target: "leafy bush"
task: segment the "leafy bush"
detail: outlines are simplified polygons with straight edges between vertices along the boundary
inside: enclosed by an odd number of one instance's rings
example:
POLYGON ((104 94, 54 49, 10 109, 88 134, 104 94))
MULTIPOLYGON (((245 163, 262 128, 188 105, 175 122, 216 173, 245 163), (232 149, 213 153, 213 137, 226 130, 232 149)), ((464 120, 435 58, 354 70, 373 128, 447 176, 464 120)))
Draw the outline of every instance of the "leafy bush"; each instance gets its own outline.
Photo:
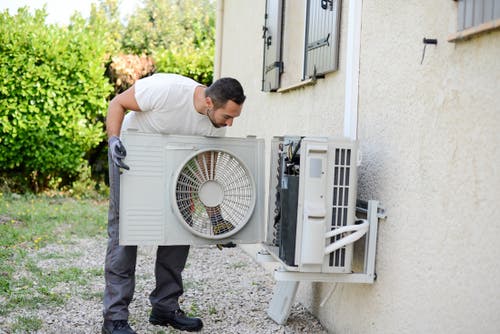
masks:
POLYGON ((145 55, 137 56, 139 55, 129 55, 119 54, 111 58, 112 62, 108 65, 107 74, 114 85, 114 91, 116 95, 124 91, 135 83, 139 79, 153 74, 156 68, 152 58, 145 55))
POLYGON ((7 11, 0 14, 0 174, 10 173, 29 177, 32 189, 36 191, 42 190, 56 177, 61 178, 65 184, 76 176, 85 159, 85 153, 102 141, 104 135, 102 122, 107 106, 106 100, 112 89, 104 75, 106 44, 99 34, 87 28, 83 19, 74 18, 69 28, 45 24, 46 10, 36 10, 34 15, 30 14, 26 8, 21 8, 16 15, 10 16, 7 11))
POLYGON ((151 55, 154 60, 158 72, 176 73, 190 77, 199 82, 207 85, 211 84, 213 75, 213 61, 215 46, 215 7, 213 1, 207 0, 144 0, 144 6, 136 10, 134 14, 130 17, 122 38, 123 51, 131 53, 151 55))
POLYGON ((124 21, 120 19, 118 3, 113 0, 103 0, 92 6, 90 18, 85 21, 78 13, 72 17, 70 27, 48 25, 45 21, 47 14, 45 10, 37 10, 31 15, 25 7, 12 16, 6 11, 0 13, 0 188, 23 193, 30 188, 36 192, 48 187, 66 190, 68 185, 78 184, 80 192, 92 186, 77 175, 88 175, 87 166, 92 167, 90 176, 100 184, 107 175, 107 160, 104 122, 108 99, 127 88, 140 77, 151 74, 154 70, 185 75, 207 85, 212 82, 215 27, 215 15, 214 2, 210 0, 144 0, 143 5, 124 21), (105 73, 105 63, 110 64, 109 72, 105 73))
POLYGON ((193 47, 185 47, 181 49, 171 49, 167 50, 163 49, 158 49, 154 51, 153 55, 158 72, 175 73, 189 77, 200 83, 207 85, 207 86, 211 84, 213 80, 213 46, 202 49, 196 49, 193 47))

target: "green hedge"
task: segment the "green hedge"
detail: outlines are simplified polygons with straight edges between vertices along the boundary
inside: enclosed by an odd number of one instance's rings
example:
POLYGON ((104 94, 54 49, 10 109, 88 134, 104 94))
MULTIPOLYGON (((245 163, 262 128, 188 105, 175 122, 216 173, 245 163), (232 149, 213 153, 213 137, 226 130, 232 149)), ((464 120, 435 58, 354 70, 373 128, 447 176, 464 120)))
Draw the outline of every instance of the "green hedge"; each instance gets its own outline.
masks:
POLYGON ((41 190, 55 179, 69 180, 74 178, 85 161, 85 153, 102 141, 104 135, 102 122, 107 108, 107 100, 112 88, 104 74, 106 46, 103 38, 87 27, 85 21, 76 19, 69 27, 63 27, 45 24, 46 10, 38 10, 31 15, 26 8, 21 8, 16 15, 10 16, 7 11, 0 13, 0 174, 8 173, 29 176, 33 190, 41 190))
POLYGON ((215 46, 215 2, 208 0, 146 0, 143 7, 139 7, 129 18, 122 37, 122 48, 126 53, 143 54, 151 56, 155 62, 157 72, 175 73, 190 77, 203 84, 211 85, 213 77, 213 62, 215 46))

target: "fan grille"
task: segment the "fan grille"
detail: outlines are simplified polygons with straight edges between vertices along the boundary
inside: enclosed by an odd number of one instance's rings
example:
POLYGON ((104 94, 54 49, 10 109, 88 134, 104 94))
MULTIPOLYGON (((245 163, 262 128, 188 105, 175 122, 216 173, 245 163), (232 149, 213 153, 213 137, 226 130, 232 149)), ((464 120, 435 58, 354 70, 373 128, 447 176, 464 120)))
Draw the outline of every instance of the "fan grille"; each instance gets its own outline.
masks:
POLYGON ((239 231, 249 220, 255 205, 255 188, 253 179, 245 165, 232 154, 221 150, 208 150, 197 153, 182 166, 176 178, 175 197, 175 205, 179 215, 186 227, 198 236, 211 239, 220 239, 228 237, 239 231))

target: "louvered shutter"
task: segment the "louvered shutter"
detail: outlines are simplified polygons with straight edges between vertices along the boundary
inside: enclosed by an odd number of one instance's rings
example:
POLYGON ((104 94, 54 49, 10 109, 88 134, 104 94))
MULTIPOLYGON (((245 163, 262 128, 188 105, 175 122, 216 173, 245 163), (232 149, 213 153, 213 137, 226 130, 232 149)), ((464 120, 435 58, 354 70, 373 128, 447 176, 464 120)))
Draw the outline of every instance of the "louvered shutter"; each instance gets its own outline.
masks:
POLYGON ((480 24, 495 20, 500 18, 500 0, 458 0, 458 30, 461 31, 465 29, 480 25, 480 24))
POLYGON ((266 0, 266 8, 265 25, 263 28, 264 50, 263 73, 262 90, 268 92, 277 90, 279 86, 280 75, 282 71, 281 50, 281 39, 282 17, 283 0, 266 0))
POLYGON ((304 68, 304 79, 309 78, 329 72, 337 70, 338 66, 338 54, 341 0, 308 0, 307 5, 304 68))

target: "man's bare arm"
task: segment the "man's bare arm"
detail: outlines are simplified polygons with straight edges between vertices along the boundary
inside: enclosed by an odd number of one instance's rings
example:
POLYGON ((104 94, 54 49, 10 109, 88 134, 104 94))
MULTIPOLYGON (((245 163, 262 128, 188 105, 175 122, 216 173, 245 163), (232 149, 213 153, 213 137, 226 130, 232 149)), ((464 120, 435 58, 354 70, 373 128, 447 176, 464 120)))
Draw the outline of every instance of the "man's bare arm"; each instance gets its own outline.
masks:
POLYGON ((106 126, 108 138, 115 136, 119 136, 121 127, 123 122, 124 116, 127 110, 141 111, 139 107, 135 98, 135 86, 133 85, 128 89, 120 94, 114 97, 109 104, 106 121, 106 126))

